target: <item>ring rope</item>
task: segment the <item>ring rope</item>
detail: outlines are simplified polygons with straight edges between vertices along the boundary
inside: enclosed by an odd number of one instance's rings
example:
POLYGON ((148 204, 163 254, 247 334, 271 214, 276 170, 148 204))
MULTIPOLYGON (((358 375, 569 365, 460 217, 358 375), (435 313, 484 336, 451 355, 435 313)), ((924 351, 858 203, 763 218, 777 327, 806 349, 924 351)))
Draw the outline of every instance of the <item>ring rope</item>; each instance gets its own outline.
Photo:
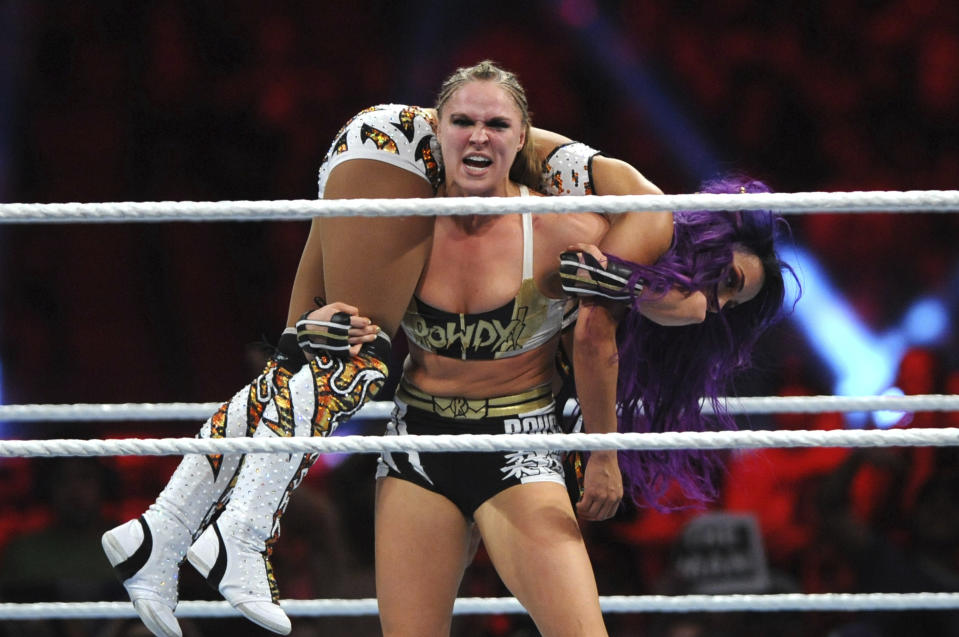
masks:
MULTIPOLYGON (((738 611, 759 612, 801 611, 938 610, 959 608, 959 593, 920 593, 815 594, 755 594, 666 596, 658 595, 626 596, 600 596, 600 605, 604 613, 619 613, 734 612, 738 611)), ((127 618, 137 618, 135 610, 129 602, 44 603, 0 603, 0 620, 127 618)), ((355 599, 283 600, 279 603, 289 616, 368 616, 378 614, 376 600, 372 598, 355 599)), ((514 597, 480 598, 455 599, 453 614, 523 614, 528 613, 514 597)), ((177 606, 176 615, 181 618, 208 618, 239 617, 240 613, 224 601, 182 601, 177 606)))
POLYGON ((722 194, 704 193, 663 195, 601 195, 521 198, 471 197, 412 199, 362 199, 316 200, 112 202, 94 203, 16 203, 0 204, 0 222, 13 223, 211 221, 236 221, 308 219, 320 216, 413 216, 511 213, 521 210, 532 212, 602 212, 613 213, 629 211, 722 210, 772 209, 792 213, 841 212, 946 212, 959 210, 959 190, 874 191, 722 194))
POLYGON ((379 436, 356 435, 324 437, 254 438, 244 437, 209 439, 192 438, 80 440, 68 439, 0 441, 0 457, 27 457, 216 454, 264 453, 371 453, 412 451, 429 452, 485 452, 526 450, 549 451, 572 450, 607 450, 750 449, 780 447, 868 447, 959 446, 959 428, 879 430, 774 430, 642 433, 504 434, 466 434, 379 436))
MULTIPOLYGON (((928 394, 903 396, 768 396, 727 398, 719 400, 729 414, 821 413, 875 411, 928 412, 959 411, 959 395, 928 394)), ((203 420, 218 409, 222 403, 177 403, 49 404, 0 405, 0 422, 70 421, 177 420, 203 420)), ((369 402, 358 414, 359 418, 389 418, 394 404, 388 401, 369 402)), ((703 413, 712 413, 712 406, 706 402, 703 406, 703 413)), ((572 413, 572 402, 565 407, 567 415, 572 413)))

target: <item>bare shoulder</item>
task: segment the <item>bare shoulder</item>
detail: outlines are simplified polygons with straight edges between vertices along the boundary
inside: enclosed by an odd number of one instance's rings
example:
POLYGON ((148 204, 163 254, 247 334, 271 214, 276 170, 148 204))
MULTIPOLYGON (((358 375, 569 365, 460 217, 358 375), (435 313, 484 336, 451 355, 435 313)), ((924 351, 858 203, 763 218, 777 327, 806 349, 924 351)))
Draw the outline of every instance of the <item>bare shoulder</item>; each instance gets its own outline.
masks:
MULTIPOLYGON (((555 212, 557 213, 533 213, 534 232, 537 244, 547 243, 551 252, 555 246, 561 246, 557 255, 572 243, 598 243, 611 227, 606 217, 600 214, 591 212, 577 213, 555 212)), ((542 193, 530 190, 529 196, 544 197, 542 193)))
POLYGON ((560 253, 571 243, 591 243, 598 244, 609 230, 610 225, 606 218, 602 215, 590 212, 584 213, 559 213, 544 213, 534 215, 534 226, 538 242, 545 242, 554 248, 558 247, 560 253))

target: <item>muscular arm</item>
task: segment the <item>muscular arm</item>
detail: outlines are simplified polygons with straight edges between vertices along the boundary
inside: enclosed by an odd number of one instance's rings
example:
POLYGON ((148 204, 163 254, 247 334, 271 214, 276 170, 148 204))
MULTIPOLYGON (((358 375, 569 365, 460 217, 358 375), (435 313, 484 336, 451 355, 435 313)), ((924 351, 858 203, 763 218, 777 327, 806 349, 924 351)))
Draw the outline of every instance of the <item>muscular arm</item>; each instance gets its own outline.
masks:
MULTIPOLYGON (((615 305, 585 299, 580 302, 579 314, 573 336, 573 366, 577 392, 586 433, 609 433, 617 431, 616 388, 618 369, 616 330, 623 309, 615 305)), ((585 470, 583 496, 576 509, 585 520, 602 520, 611 517, 616 513, 623 495, 623 482, 618 464, 617 451, 591 451, 585 470)))
MULTIPOLYGON (((627 212, 613 216, 611 228, 599 246, 601 251, 637 263, 648 265, 654 263, 669 249, 673 236, 673 216, 671 212, 627 212)), ((673 289, 660 298, 641 300, 639 310, 643 315, 657 323, 668 326, 688 325, 702 322, 705 318, 707 303, 705 296, 700 292, 689 293, 678 289, 673 289)), ((597 194, 609 195, 662 194, 662 191, 631 166, 621 161, 597 156, 593 161, 594 187, 597 194)))
MULTIPOLYGON (((669 249, 672 239, 672 212, 625 212, 611 215, 611 228, 600 246, 603 251, 637 263, 651 264, 669 249)), ((621 160, 597 155, 592 158, 592 184, 594 193, 598 195, 624 195, 663 194, 661 190, 630 164, 621 160)), ((536 151, 540 160, 544 161, 559 146, 573 142, 570 138, 554 132, 534 127, 532 131, 536 151)))
MULTIPOLYGON (((673 218, 671 212, 647 212, 641 211, 615 214, 611 216, 611 228, 599 246, 602 251, 633 262, 648 265, 653 263, 669 249, 673 235, 673 218)), ((594 192, 599 195, 623 195, 662 194, 661 190, 628 163, 607 157, 598 156, 593 159, 592 169, 594 192)))
MULTIPOLYGON (((618 369, 616 330, 625 309, 612 304, 583 300, 573 335, 573 369, 586 433, 610 433, 617 431, 616 396, 618 369)), ((652 264, 671 246, 673 228, 672 212, 626 212, 610 216, 611 227, 598 246, 602 251, 637 263, 652 264)), ((586 520, 602 520, 614 516, 621 502, 624 490, 616 451, 599 451, 591 453, 586 467, 583 497, 577 505, 578 514, 586 520)), ((595 194, 609 195, 662 194, 661 190, 626 162, 596 155, 592 161, 592 185, 595 194)), ((537 141, 555 145, 564 142, 562 137, 551 133, 534 131, 537 141)), ((666 306, 661 305, 659 319, 673 321, 666 306)), ((681 306, 679 297, 671 296, 670 302, 681 306)), ((602 254, 596 253, 601 262, 605 260, 602 254)))

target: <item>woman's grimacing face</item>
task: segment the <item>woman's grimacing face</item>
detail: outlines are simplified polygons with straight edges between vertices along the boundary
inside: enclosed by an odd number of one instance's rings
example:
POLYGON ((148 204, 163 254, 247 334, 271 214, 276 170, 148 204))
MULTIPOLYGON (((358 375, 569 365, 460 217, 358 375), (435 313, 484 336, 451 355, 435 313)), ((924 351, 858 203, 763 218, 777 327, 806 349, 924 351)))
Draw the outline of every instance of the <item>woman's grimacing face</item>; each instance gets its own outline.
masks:
POLYGON ((761 261, 757 255, 737 248, 733 253, 733 261, 717 289, 716 304, 708 310, 714 312, 724 309, 729 309, 753 299, 763 287, 765 276, 761 261))
POLYGON ((494 82, 477 80, 466 83, 454 93, 443 106, 437 132, 445 167, 447 196, 506 196, 510 169, 518 151, 524 146, 525 134, 522 113, 507 90, 494 82))

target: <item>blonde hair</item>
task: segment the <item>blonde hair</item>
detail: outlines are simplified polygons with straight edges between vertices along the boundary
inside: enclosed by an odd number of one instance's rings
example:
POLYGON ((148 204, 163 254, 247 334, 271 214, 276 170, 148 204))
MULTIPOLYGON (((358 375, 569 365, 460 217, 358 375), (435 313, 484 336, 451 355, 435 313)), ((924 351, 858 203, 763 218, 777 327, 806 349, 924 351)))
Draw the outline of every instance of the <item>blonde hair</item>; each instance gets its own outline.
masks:
POLYGON ((537 157, 532 139, 531 118, 525 91, 515 74, 500 67, 492 60, 484 60, 472 66, 459 68, 443 82, 439 91, 435 107, 440 118, 444 107, 454 93, 468 83, 475 81, 491 81, 502 87, 512 98, 521 113, 525 140, 511 167, 509 175, 511 180, 522 183, 538 191, 541 187, 541 177, 542 167, 537 157))

